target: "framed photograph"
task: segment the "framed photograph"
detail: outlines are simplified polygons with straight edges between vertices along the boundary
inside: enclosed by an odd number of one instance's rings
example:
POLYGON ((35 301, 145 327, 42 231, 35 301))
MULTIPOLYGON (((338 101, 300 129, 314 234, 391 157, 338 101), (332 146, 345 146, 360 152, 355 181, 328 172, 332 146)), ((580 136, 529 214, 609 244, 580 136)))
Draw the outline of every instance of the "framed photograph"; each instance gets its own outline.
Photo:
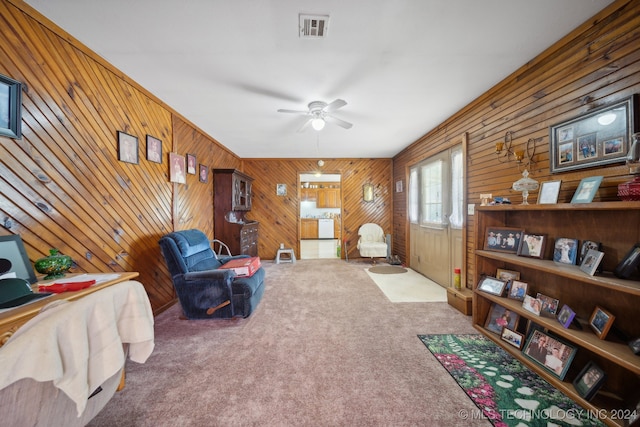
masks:
POLYGON ((493 303, 487 316, 485 324, 485 328, 501 336, 503 328, 507 328, 515 330, 519 319, 519 315, 497 304, 493 303))
POLYGON ((374 185, 370 183, 368 183, 363 185, 363 201, 368 202, 373 202, 374 200, 374 185))
POLYGON ((597 270, 600 263, 604 255, 603 252, 592 249, 590 249, 587 253, 583 261, 580 266, 580 270, 592 276, 594 275, 597 270))
POLYGON ((557 202, 561 185, 562 180, 558 180, 554 181, 542 182, 539 190, 537 204, 556 204, 557 202))
POLYGON ((557 317, 558 322, 565 328, 569 328, 574 319, 576 314, 569 306, 565 304, 561 309, 557 317))
POLYGON ((497 278, 503 281, 507 282, 511 280, 519 280, 520 278, 520 273, 516 271, 511 270, 499 269, 501 268, 497 269, 496 278, 497 278))
POLYGON ((402 180, 398 180, 397 182, 396 180, 395 187, 397 188, 395 188, 397 193, 402 193, 403 191, 403 182, 402 180))
POLYGON ((523 353, 533 361, 542 366, 554 376, 563 380, 577 351, 577 348, 562 340, 556 337, 539 330, 535 330, 530 336, 523 349, 523 353))
POLYGON ((614 315, 601 307, 596 306, 590 318, 589 323, 592 329, 600 339, 605 339, 615 319, 614 315))
POLYGON ((506 327, 503 327, 501 335, 501 339, 505 341, 511 345, 519 349, 522 349, 525 339, 524 335, 506 327))
POLYGON ((511 253, 516 254, 520 245, 521 239, 524 233, 523 229, 499 227, 487 227, 485 237, 484 249, 487 250, 511 253))
POLYGON ((578 245, 579 243, 577 239, 567 238, 557 238, 555 242, 554 247, 553 260, 558 263, 574 265, 576 264, 578 251, 578 245))
POLYGON ((528 284, 524 282, 517 280, 511 280, 511 285, 508 292, 507 297, 514 300, 523 301, 527 294, 528 284))
POLYGON ((540 314, 545 317, 555 318, 558 308, 559 304, 559 300, 550 297, 537 292, 536 298, 541 301, 542 305, 541 306, 540 314))
POLYGON ((21 139, 21 108, 22 84, 19 82, 6 76, 0 75, 0 136, 4 136, 15 139, 21 139))
POLYGON ((134 164, 139 164, 138 149, 138 138, 134 136, 121 131, 117 131, 118 139, 118 160, 124 162, 134 164))
POLYGON ((526 310, 530 312, 539 316, 542 308, 542 301, 529 295, 525 295, 523 299, 523 302, 522 307, 526 310))
POLYGON ((547 238, 546 234, 529 234, 525 233, 520 244, 517 254, 520 256, 542 259, 544 256, 544 251, 546 246, 547 238))
POLYGON ((550 126, 550 172, 554 173, 624 162, 630 145, 629 138, 631 134, 635 132, 634 116, 637 112, 637 95, 633 95, 566 121, 550 126))
POLYGON ((169 168, 170 182, 184 184, 186 183, 185 166, 185 157, 174 153, 169 153, 169 168))
POLYGON ((37 279, 32 265, 26 252, 23 241, 19 235, 9 235, 5 236, 0 236, 0 278, 18 278, 27 280, 32 284, 36 283, 37 279))
POLYGON ((487 293, 499 296, 503 294, 506 284, 506 282, 493 277, 486 276, 482 278, 478 284, 477 289, 487 293))
POLYGON ((207 183, 208 181, 209 169, 206 165, 200 164, 199 167, 199 181, 203 183, 207 183))
POLYGON ((621 262, 615 267, 614 274, 618 277, 624 279, 628 279, 634 276, 634 273, 638 272, 638 268, 640 265, 640 242, 634 245, 631 249, 625 256, 621 262))
POLYGON ((150 135, 146 135, 146 156, 147 160, 153 162, 162 164, 162 142, 161 140, 150 135))
POLYGON ((279 196, 286 196, 287 194, 287 189, 286 184, 276 184, 276 195, 279 196))
POLYGON ((596 364, 591 360, 582 370, 574 380, 573 384, 577 392, 586 400, 591 400, 604 383, 606 380, 606 373, 596 364))
POLYGON ((187 174, 195 175, 196 173, 196 156, 192 154, 188 154, 186 155, 187 161, 187 174))
POLYGON ((582 179, 572 198, 571 203, 591 203, 602 181, 603 177, 601 176, 593 176, 582 179))
POLYGON ((578 260, 578 264, 581 265, 589 249, 593 249, 599 251, 601 250, 601 244, 602 243, 589 240, 584 240, 581 245, 580 250, 580 255, 578 260))

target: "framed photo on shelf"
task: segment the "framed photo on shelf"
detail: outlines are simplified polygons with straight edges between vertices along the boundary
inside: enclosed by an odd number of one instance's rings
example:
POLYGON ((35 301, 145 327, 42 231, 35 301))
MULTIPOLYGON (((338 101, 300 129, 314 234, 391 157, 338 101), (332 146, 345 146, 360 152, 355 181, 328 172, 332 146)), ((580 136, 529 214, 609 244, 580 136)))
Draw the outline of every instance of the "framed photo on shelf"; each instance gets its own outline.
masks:
POLYGON ((118 160, 124 162, 134 164, 139 164, 138 149, 138 138, 134 136, 121 131, 117 131, 118 141, 118 160))
POLYGON ((514 300, 523 301, 527 294, 528 284, 524 282, 517 280, 512 280, 507 297, 514 300))
POLYGON ((582 262, 579 269, 591 276, 593 276, 597 270, 600 263, 604 255, 603 252, 592 249, 590 249, 587 253, 582 262))
POLYGON ((556 204, 557 202, 561 185, 562 180, 558 180, 554 181, 542 182, 539 190, 537 204, 556 204))
POLYGON ((534 330, 524 346, 523 353, 532 360, 543 367, 553 375, 562 380, 563 380, 577 351, 577 348, 562 340, 556 337, 539 330, 534 330))
POLYGON ((558 321, 563 327, 568 329, 572 323, 574 319, 576 314, 569 306, 565 304, 563 306, 558 314, 557 319, 558 321))
POLYGON ((523 301, 522 307, 526 310, 530 312, 539 316, 542 308, 542 301, 529 295, 525 295, 523 301))
POLYGON ((603 176, 593 176, 591 177, 583 178, 580 183, 573 196, 571 203, 577 204, 580 203, 591 203, 603 179, 603 176))
POLYGON ((591 400, 593 397, 602 386, 606 380, 607 375, 597 364, 592 361, 590 361, 581 371, 575 379, 574 378, 573 384, 577 392, 586 400, 591 400))
POLYGON ((513 346, 519 349, 522 349, 525 339, 524 335, 511 329, 504 327, 501 334, 501 339, 513 346))
POLYGON ((150 135, 146 135, 146 156, 147 160, 153 162, 162 164, 162 142, 161 140, 150 135))
POLYGON ((512 280, 519 280, 520 278, 520 272, 515 271, 511 270, 502 269, 498 268, 497 270, 496 277, 497 278, 506 282, 508 282, 512 280))
POLYGON ((541 301, 542 305, 541 306, 540 314, 545 317, 555 318, 557 310, 558 310, 559 300, 550 297, 537 292, 536 298, 541 301))
POLYGON ((553 261, 564 264, 575 265, 577 260, 578 248, 579 243, 577 239, 567 238, 557 238, 554 245, 553 261))
POLYGON ((631 249, 625 256, 621 262, 617 265, 614 271, 615 275, 620 278, 627 279, 631 278, 637 271, 640 264, 640 242, 634 245, 631 249))
POLYGON ((493 277, 485 276, 480 281, 478 284, 477 289, 490 294, 498 296, 502 296, 506 285, 506 282, 493 277))
POLYGON ((530 234, 524 233, 523 237, 518 250, 517 255, 521 256, 541 259, 543 258, 547 240, 547 236, 544 234, 530 234))
POLYGON ((603 107, 593 110, 574 118, 550 126, 550 145, 549 149, 551 173, 556 173, 611 164, 624 162, 630 144, 629 137, 633 132, 632 128, 634 115, 637 111, 637 96, 633 95, 603 107))
POLYGON ((515 330, 519 319, 519 315, 496 303, 492 303, 492 305, 487 316, 485 323, 485 328, 490 331, 495 333, 501 336, 503 328, 515 330))
POLYGON ((0 236, 0 276, 5 276, 2 278, 17 278, 27 280, 32 284, 36 283, 37 281, 33 266, 29 259, 20 235, 8 235, 6 236, 0 236))
POLYGON ((592 329, 595 333, 600 339, 605 339, 608 332, 613 324, 615 317, 613 314, 599 306, 596 306, 590 318, 589 323, 592 329))
POLYGON ((499 227, 487 227, 485 235, 485 240, 484 249, 487 250, 511 253, 516 254, 521 242, 521 238, 524 233, 523 229, 499 227))
POLYGON ((602 243, 589 240, 584 240, 581 245, 580 250, 580 255, 578 260, 578 264, 581 265, 589 249, 593 249, 599 251, 601 250, 601 244, 602 243))

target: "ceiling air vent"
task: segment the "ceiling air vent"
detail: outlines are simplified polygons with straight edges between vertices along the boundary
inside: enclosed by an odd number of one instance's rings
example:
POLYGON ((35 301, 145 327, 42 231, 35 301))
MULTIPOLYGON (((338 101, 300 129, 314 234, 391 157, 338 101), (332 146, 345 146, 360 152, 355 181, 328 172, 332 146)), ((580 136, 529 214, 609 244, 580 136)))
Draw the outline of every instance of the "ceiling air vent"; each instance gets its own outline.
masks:
POLYGON ((327 35, 329 15, 309 15, 299 14, 299 36, 303 38, 323 38, 327 35))

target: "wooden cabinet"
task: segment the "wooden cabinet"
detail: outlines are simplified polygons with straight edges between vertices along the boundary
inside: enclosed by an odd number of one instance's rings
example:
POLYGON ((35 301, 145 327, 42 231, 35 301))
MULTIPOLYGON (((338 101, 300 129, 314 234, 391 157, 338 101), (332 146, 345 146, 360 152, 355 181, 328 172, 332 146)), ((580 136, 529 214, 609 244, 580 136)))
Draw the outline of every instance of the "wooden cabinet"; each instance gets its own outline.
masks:
POLYGON ((258 256, 259 223, 245 219, 246 212, 250 211, 252 202, 251 192, 253 179, 243 173, 233 169, 213 169, 214 183, 214 237, 228 245, 233 255, 243 254, 253 256, 258 256))
POLYGON ((301 201, 317 201, 317 189, 313 188, 302 188, 301 191, 301 201))
POLYGON ((318 239, 318 219, 301 219, 301 239, 318 239))
POLYGON ((605 422, 613 426, 623 425, 618 411, 627 408, 640 388, 640 356, 635 355, 624 340, 611 330, 603 341, 590 328, 588 321, 597 305, 615 314, 614 328, 632 338, 640 337, 640 323, 638 317, 640 302, 640 281, 618 279, 610 273, 634 244, 640 241, 640 202, 603 202, 586 204, 523 205, 481 206, 476 209, 475 238, 475 287, 482 275, 495 276, 498 268, 519 271, 522 281, 528 283, 528 294, 534 296, 539 293, 558 299, 560 308, 565 304, 575 311, 583 326, 581 330, 575 327, 565 328, 554 318, 538 316, 524 309, 519 301, 489 294, 475 289, 473 295, 473 321, 474 327, 583 406, 595 413, 606 415, 605 422), (518 328, 524 334, 529 320, 547 329, 549 333, 569 343, 578 349, 564 380, 560 380, 543 367, 484 327, 491 305, 498 304, 521 316, 518 328), (534 234, 546 234, 549 239, 545 259, 535 259, 507 253, 484 250, 486 227, 505 227, 521 229, 534 234), (580 270, 578 266, 554 263, 551 259, 555 239, 561 237, 600 241, 605 255, 602 262, 603 272, 592 277, 580 270), (583 399, 571 383, 589 361, 593 361, 606 371, 608 377, 601 391, 590 401, 583 399))
POLYGON ((341 196, 339 188, 321 188, 317 190, 317 208, 339 208, 341 205, 341 196))

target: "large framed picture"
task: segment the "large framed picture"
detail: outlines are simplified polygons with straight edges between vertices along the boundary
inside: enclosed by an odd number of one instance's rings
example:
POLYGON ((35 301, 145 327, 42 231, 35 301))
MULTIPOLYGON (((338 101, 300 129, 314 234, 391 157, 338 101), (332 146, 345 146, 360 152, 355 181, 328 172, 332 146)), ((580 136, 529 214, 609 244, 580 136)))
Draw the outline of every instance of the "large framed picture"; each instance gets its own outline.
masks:
POLYGON ((517 252, 518 255, 528 257, 542 259, 544 256, 547 239, 547 236, 544 234, 528 234, 524 233, 520 246, 517 252))
POLYGON ((477 289, 487 293, 492 294, 500 297, 503 293, 506 285, 506 282, 493 277, 486 276, 482 278, 478 284, 477 289))
POLYGON ((493 303, 487 316, 485 324, 486 329, 501 336, 503 328, 507 328, 515 331, 519 319, 519 315, 512 312, 499 304, 493 303))
POLYGON ((15 139, 21 139, 21 110, 22 84, 19 82, 6 76, 0 75, 0 136, 4 136, 15 139))
POLYGON ((599 306, 596 306, 590 318, 589 323, 592 329, 595 333, 600 339, 605 339, 608 332, 613 324, 615 317, 613 314, 599 306))
POLYGON ((574 380, 573 384, 577 392, 586 400, 591 400, 604 383, 607 377, 605 372, 595 363, 592 361, 586 365, 574 380))
POLYGON ((22 240, 19 235, 9 235, 7 236, 0 236, 0 277, 5 278, 18 278, 27 280, 32 284, 36 283, 37 279, 32 265, 27 254, 22 240))
POLYGON ((575 118, 550 126, 550 172, 554 173, 624 162, 629 148, 629 137, 635 131, 634 116, 637 106, 637 96, 634 95, 597 109, 592 110, 575 118))
POLYGON ((593 176, 582 179, 572 198, 571 203, 591 203, 603 179, 603 176, 593 176))
POLYGON ((549 335, 541 330, 534 330, 527 341, 523 350, 524 354, 536 363, 542 366, 554 376, 563 380, 577 351, 577 348, 562 340, 554 336, 549 335))
POLYGON ((521 239, 524 233, 523 229, 499 227, 487 227, 486 231, 484 249, 487 250, 511 253, 516 254, 520 245, 521 239))

